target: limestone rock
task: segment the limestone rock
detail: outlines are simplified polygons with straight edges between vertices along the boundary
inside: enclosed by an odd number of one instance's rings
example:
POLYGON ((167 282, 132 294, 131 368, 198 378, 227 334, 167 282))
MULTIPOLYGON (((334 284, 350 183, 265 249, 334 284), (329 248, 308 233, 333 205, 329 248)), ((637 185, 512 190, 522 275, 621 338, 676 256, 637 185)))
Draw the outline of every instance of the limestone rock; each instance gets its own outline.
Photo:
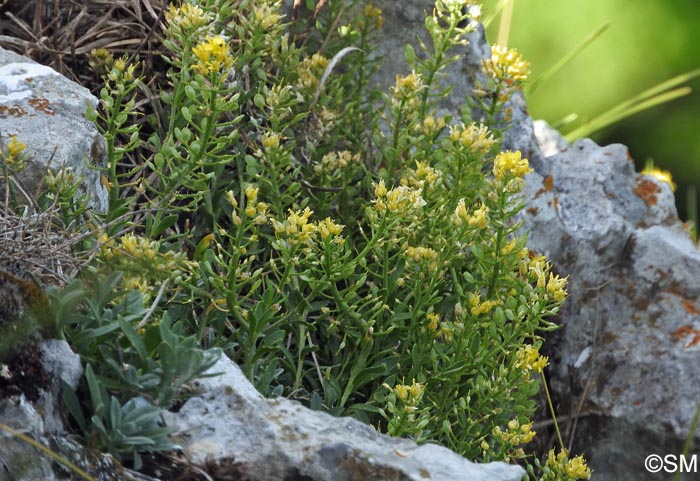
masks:
POLYGON ((84 118, 87 105, 96 106, 97 100, 87 89, 69 80, 52 69, 0 47, 0 139, 6 148, 13 136, 26 145, 25 155, 29 165, 17 175, 28 194, 34 194, 40 187, 42 178, 49 169, 58 173, 63 167, 71 169, 76 178, 82 178, 80 191, 88 194, 95 209, 105 212, 107 208, 107 193, 100 181, 100 173, 88 166, 104 166, 105 160, 104 141, 94 125, 84 118))
POLYGON ((561 272, 569 275, 569 297, 560 314, 562 326, 550 348, 553 390, 560 403, 561 416, 578 416, 574 452, 585 451, 598 479, 635 480, 658 480, 658 475, 646 472, 643 460, 650 454, 679 454, 688 434, 699 397, 700 310, 700 253, 677 216, 671 187, 649 176, 637 174, 626 147, 619 145, 601 147, 586 138, 569 145, 543 123, 536 124, 541 148, 547 156, 540 170, 526 177, 527 206, 523 214, 524 228, 530 231, 529 248, 547 255, 561 272))
POLYGON ((245 378, 237 365, 223 356, 209 372, 222 372, 222 376, 198 380, 202 393, 188 400, 177 413, 167 413, 166 422, 179 428, 174 437, 188 458, 198 463, 209 457, 214 460, 232 456, 246 467, 248 476, 255 481, 269 481, 293 479, 316 481, 378 481, 382 480, 421 481, 428 479, 435 481, 501 481, 520 481, 525 472, 519 467, 503 463, 475 464, 442 447, 430 444, 419 446, 408 440, 381 435, 371 427, 351 418, 336 418, 322 412, 309 410, 296 402, 281 398, 268 400, 262 397, 245 378))

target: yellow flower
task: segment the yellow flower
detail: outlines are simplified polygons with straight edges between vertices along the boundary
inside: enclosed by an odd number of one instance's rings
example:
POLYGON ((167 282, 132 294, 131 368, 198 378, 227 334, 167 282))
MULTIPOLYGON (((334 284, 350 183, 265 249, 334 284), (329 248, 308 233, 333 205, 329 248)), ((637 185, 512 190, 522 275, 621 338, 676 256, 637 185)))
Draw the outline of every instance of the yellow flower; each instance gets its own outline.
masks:
POLYGON ((416 189, 406 186, 400 186, 392 189, 386 193, 387 207, 390 212, 402 213, 406 213, 410 211, 419 209, 425 205, 426 203, 422 196, 422 189, 416 189))
POLYGON ((381 181, 377 184, 378 183, 373 183, 374 190, 375 196, 378 200, 382 198, 386 195, 388 191, 385 185, 384 180, 379 180, 381 181))
POLYGON ((316 53, 311 56, 304 59, 299 66, 298 75, 299 75, 298 86, 302 88, 315 88, 318 83, 319 74, 321 74, 329 63, 329 59, 320 54, 316 53))
POLYGON ((529 371, 541 372, 548 363, 548 358, 545 356, 541 356, 537 348, 536 348, 531 345, 525 345, 516 352, 515 368, 522 370, 525 377, 529 377, 529 371))
POLYGON ((441 173, 435 169, 429 166, 427 162, 421 162, 416 160, 416 165, 415 176, 419 181, 423 181, 429 185, 433 184, 440 179, 441 173))
POLYGON ((7 152, 10 157, 17 158, 25 149, 27 145, 22 142, 18 141, 15 135, 13 135, 11 140, 7 148, 7 152))
POLYGON ((279 8, 276 8, 272 5, 261 2, 255 2, 253 9, 253 17, 257 25, 267 30, 279 23, 281 16, 279 12, 279 8))
POLYGON ((648 165, 640 172, 643 174, 652 176, 661 181, 667 183, 671 187, 672 191, 676 191, 676 185, 673 181, 671 172, 669 171, 662 170, 653 166, 654 165, 648 165))
POLYGON ((474 315, 487 314, 495 307, 499 305, 499 302, 494 300, 481 301, 479 293, 471 293, 469 299, 469 303, 471 307, 470 312, 474 315))
POLYGON ((218 35, 213 37, 207 36, 206 40, 202 41, 192 48, 192 51, 199 61, 193 68, 198 72, 204 75, 221 72, 223 69, 231 67, 233 60, 231 56, 230 50, 226 42, 222 36, 218 35))
POLYGON ((175 5, 171 4, 165 14, 166 21, 169 29, 176 33, 183 33, 183 31, 193 30, 208 24, 210 21, 209 14, 204 12, 200 7, 191 3, 185 2, 176 8, 175 5))
POLYGON ((267 133, 262 136, 261 141, 262 144, 265 149, 268 150, 278 147, 280 142, 280 135, 276 133, 267 133))
POLYGON ((554 476, 561 475, 555 479, 565 478, 568 481, 574 481, 580 479, 590 479, 591 471, 582 456, 578 456, 572 459, 568 457, 568 450, 564 449, 555 456, 554 449, 551 449, 548 454, 546 465, 550 470, 554 476))
POLYGON ((529 167, 528 159, 522 159, 520 151, 513 152, 509 151, 504 152, 500 152, 496 157, 494 161, 493 172, 494 176, 499 180, 505 178, 507 174, 515 178, 522 178, 533 170, 529 167))
POLYGON ((474 213, 468 216, 466 220, 468 225, 471 227, 478 227, 482 229, 486 227, 487 221, 487 215, 489 210, 487 206, 481 205, 474 213))
POLYGON ((412 259, 417 262, 425 262, 434 261, 437 259, 438 255, 437 251, 433 250, 434 249, 418 246, 420 247, 408 247, 406 250, 406 255, 412 259))
POLYGON ((467 211, 465 203, 465 199, 461 198, 458 202, 458 204, 454 211, 454 212, 451 216, 451 221, 453 225, 460 226, 469 219, 469 215, 467 211))
POLYGON ((522 81, 526 80, 530 73, 530 66, 528 62, 523 60, 522 56, 514 49, 509 49, 502 46, 493 46, 491 49, 491 57, 486 60, 482 60, 482 70, 488 75, 496 79, 505 79, 517 81, 522 81))
POLYGON ((303 212, 290 210, 287 219, 283 222, 273 221, 273 227, 277 236, 285 235, 289 238, 293 239, 299 242, 305 242, 311 239, 317 228, 312 224, 308 222, 310 217, 313 212, 307 207, 303 212))
POLYGON ((248 203, 252 204, 256 202, 259 190, 259 188, 254 187, 250 184, 245 190, 245 194, 248 201, 248 203))
POLYGON ((496 142, 492 134, 486 126, 482 124, 477 125, 473 123, 462 129, 459 135, 459 141, 465 146, 469 147, 471 151, 478 154, 482 154, 488 152, 496 142))
POLYGON ((409 94, 415 92, 423 88, 422 80, 420 74, 413 72, 411 74, 404 76, 396 75, 396 84, 394 89, 396 93, 400 93, 409 94))
POLYGON ((317 226, 317 230, 322 239, 326 239, 330 236, 339 236, 341 233, 344 226, 337 224, 329 217, 323 220, 318 222, 317 226))
POLYGON ((426 317, 429 321, 428 328, 429 330, 434 332, 438 330, 439 322, 440 318, 438 314, 434 313, 430 313, 426 315, 426 317))
POLYGON ((361 11, 362 16, 374 20, 374 25, 376 29, 380 29, 383 24, 382 10, 371 3, 366 3, 363 7, 361 11))
POLYGON ((550 273, 549 280, 546 287, 547 291, 552 297, 556 302, 562 302, 566 298, 567 292, 565 288, 567 284, 567 278, 561 278, 557 275, 550 273))

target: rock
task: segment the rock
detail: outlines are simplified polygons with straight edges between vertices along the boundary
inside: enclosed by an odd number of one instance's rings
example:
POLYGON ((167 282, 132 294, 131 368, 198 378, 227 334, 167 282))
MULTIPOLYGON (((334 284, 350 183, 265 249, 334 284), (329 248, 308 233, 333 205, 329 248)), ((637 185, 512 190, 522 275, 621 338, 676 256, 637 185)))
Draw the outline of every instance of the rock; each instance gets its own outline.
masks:
POLYGON ((283 398, 265 399, 253 388, 236 365, 224 356, 208 372, 223 372, 222 376, 198 380, 202 393, 188 400, 177 413, 166 413, 166 423, 180 429, 173 436, 188 458, 198 463, 208 458, 215 460, 231 456, 246 467, 248 476, 254 481, 294 480, 323 481, 421 480, 430 479, 434 481, 520 480, 524 474, 523 468, 503 463, 475 464, 440 446, 429 444, 419 446, 408 440, 381 435, 371 427, 351 418, 335 418, 325 413, 308 409, 295 402, 283 398))
POLYGON ((84 115, 88 105, 97 106, 97 99, 85 88, 67 79, 52 69, 0 47, 0 119, 2 123, 0 139, 6 149, 13 136, 26 145, 25 155, 28 161, 27 167, 17 175, 27 193, 33 196, 41 187, 42 178, 50 168, 55 174, 64 167, 72 170, 73 174, 82 179, 80 191, 88 195, 94 208, 102 212, 107 210, 107 193, 100 180, 100 173, 89 167, 104 166, 106 161, 104 141, 94 125, 84 115))
POLYGON ((562 327, 550 348, 552 385, 561 416, 578 416, 573 451, 585 451, 598 479, 635 480, 656 480, 658 475, 647 472, 643 462, 649 454, 680 454, 693 420, 699 396, 700 306, 700 253, 677 216, 671 187, 649 176, 637 174, 626 147, 619 145, 601 147, 586 138, 570 146, 543 122, 535 124, 545 162, 539 170, 526 178, 527 207, 523 213, 524 229, 530 231, 529 248, 548 256, 561 272, 569 275, 569 297, 560 313, 562 327))

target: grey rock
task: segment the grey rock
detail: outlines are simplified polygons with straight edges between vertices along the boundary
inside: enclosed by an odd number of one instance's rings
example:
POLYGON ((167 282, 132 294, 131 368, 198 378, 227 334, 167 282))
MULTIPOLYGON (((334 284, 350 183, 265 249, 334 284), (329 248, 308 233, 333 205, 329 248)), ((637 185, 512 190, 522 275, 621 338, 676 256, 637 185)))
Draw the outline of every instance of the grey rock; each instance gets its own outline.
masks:
MULTIPOLYGON (((56 479, 53 472, 50 461, 44 457, 38 456, 35 448, 12 434, 0 426, 0 481, 52 481, 56 479)), ((33 404, 27 401, 23 394, 0 399, 0 422, 11 429, 34 439, 42 439, 44 428, 43 419, 36 410, 33 404)))
POLYGON ((437 481, 520 480, 524 474, 522 468, 503 463, 475 464, 442 447, 430 444, 419 446, 412 441, 380 435, 372 427, 350 418, 335 418, 325 413, 308 409, 295 402, 282 398, 265 400, 244 377, 239 367, 223 356, 209 371, 224 375, 198 381, 202 392, 185 403, 178 413, 167 413, 165 423, 178 427, 173 439, 182 447, 186 457, 196 462, 233 456, 236 461, 243 463, 253 480, 268 481, 291 479, 354 481, 391 480, 417 481, 427 479, 437 481))
POLYGON ((85 88, 67 79, 52 69, 17 54, 0 48, 0 139, 5 147, 14 135, 26 145, 25 155, 29 164, 17 177, 29 194, 34 194, 41 186, 42 179, 48 168, 57 173, 63 168, 71 169, 76 178, 82 179, 79 191, 88 194, 94 209, 104 212, 107 208, 107 193, 100 181, 100 173, 90 167, 103 167, 106 159, 103 139, 93 124, 84 118, 88 105, 97 106, 97 99, 85 88))
POLYGON ((549 257, 559 271, 569 276, 569 297, 560 313, 562 327, 550 344, 552 390, 560 405, 560 416, 577 416, 574 451, 586 453, 596 478, 626 481, 660 479, 643 468, 648 454, 679 454, 688 435, 698 401, 700 334, 700 282, 700 253, 677 216, 671 187, 649 176, 637 174, 626 147, 619 145, 601 147, 586 138, 569 145, 543 122, 535 124, 545 163, 526 178, 525 195, 528 207, 523 211, 524 229, 530 232, 528 247, 549 257))
POLYGON ((80 356, 72 351, 65 340, 48 339, 42 342, 39 347, 42 357, 42 366, 44 371, 49 379, 49 384, 41 394, 40 403, 44 417, 45 433, 59 433, 64 431, 64 427, 60 407, 61 393, 63 388, 62 383, 64 382, 74 390, 77 386, 83 373, 80 356))

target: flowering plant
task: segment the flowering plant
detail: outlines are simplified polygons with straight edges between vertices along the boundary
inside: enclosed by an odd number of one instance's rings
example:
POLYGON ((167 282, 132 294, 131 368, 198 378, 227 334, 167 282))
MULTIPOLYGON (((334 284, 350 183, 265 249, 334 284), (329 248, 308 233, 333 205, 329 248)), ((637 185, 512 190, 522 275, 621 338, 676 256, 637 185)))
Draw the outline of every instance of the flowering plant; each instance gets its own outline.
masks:
POLYGON ((550 320, 566 297, 566 281, 553 273, 546 259, 528 250, 516 216, 523 206, 520 194, 529 165, 519 152, 500 152, 500 131, 492 125, 509 96, 526 77, 528 66, 515 52, 499 49, 482 65, 488 84, 477 88, 494 94, 485 101, 485 125, 440 115, 436 106, 446 93, 439 83, 444 66, 459 59, 455 49, 464 43, 472 17, 461 1, 438 0, 425 23, 433 45, 418 53, 408 46, 405 55, 412 73, 399 77, 386 95, 368 85, 376 63, 369 54, 371 40, 382 23, 381 11, 371 5, 352 5, 354 15, 346 15, 344 2, 328 2, 316 20, 317 36, 281 22, 280 1, 241 2, 184 2, 167 10, 165 32, 169 83, 155 99, 158 114, 148 135, 126 121, 136 115, 134 66, 115 61, 102 96, 102 110, 94 114, 108 138, 109 163, 104 180, 110 191, 109 223, 98 240, 103 267, 116 263, 127 274, 128 288, 141 291, 138 299, 151 301, 147 320, 128 328, 130 339, 171 321, 205 347, 218 347, 237 362, 263 395, 285 395, 338 415, 352 415, 394 435, 439 442, 474 460, 527 459, 524 447, 536 435, 531 423, 540 374, 548 360, 539 354, 541 332, 556 327, 550 320), (117 163, 138 145, 149 153, 143 161, 121 171, 117 163))

